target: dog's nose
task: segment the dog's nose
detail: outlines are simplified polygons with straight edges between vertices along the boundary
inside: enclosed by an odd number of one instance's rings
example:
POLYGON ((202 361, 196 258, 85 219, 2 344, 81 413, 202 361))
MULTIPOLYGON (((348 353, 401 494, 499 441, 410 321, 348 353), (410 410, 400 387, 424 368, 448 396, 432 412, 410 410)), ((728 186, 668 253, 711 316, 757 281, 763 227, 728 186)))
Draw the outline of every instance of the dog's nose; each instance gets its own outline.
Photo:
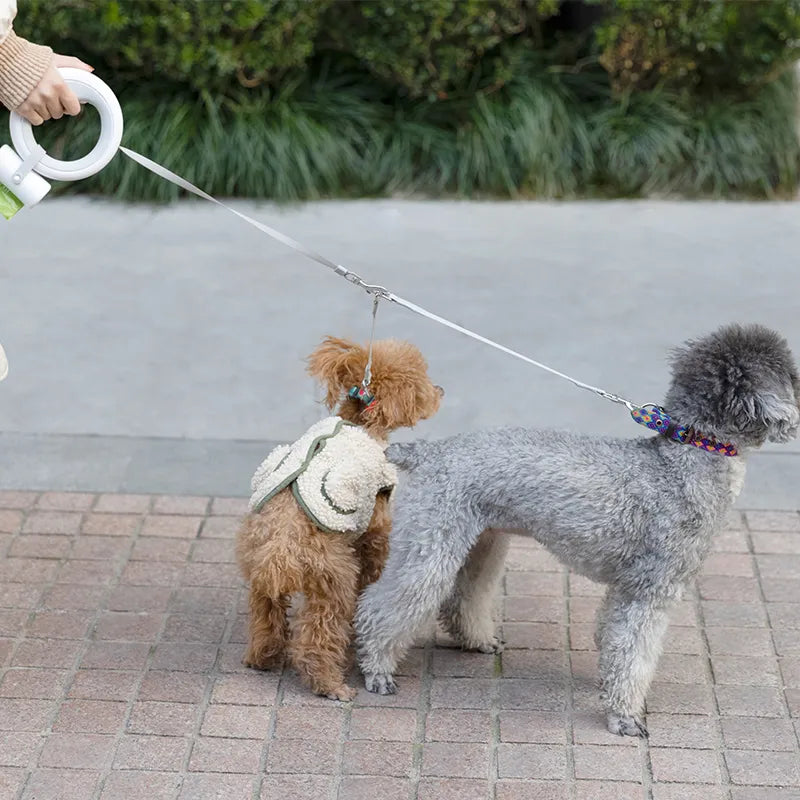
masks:
POLYGON ((438 385, 433 386, 437 391, 439 393, 440 397, 444 397, 445 393, 444 388, 438 385))

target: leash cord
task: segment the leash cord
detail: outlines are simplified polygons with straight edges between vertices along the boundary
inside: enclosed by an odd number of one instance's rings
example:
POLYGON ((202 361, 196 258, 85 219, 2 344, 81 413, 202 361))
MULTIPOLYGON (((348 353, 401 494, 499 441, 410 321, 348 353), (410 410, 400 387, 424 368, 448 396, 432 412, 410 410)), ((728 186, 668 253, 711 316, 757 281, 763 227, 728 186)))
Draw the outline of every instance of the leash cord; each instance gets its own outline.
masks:
POLYGON ((228 206, 180 176, 148 158, 125 147, 119 147, 120 151, 130 159, 167 181, 226 210, 272 238, 312 260, 332 270, 336 274, 372 295, 374 299, 373 314, 373 327, 379 299, 385 299, 421 316, 568 381, 577 387, 591 392, 611 402, 624 405, 631 411, 640 406, 623 397, 583 382, 423 308, 391 292, 382 286, 369 284, 358 274, 308 248, 292 238, 228 206))
POLYGON ((362 383, 362 387, 366 393, 371 383, 372 375, 373 346, 376 324, 376 318, 380 299, 380 295, 376 293, 373 296, 372 320, 369 343, 368 356, 364 376, 362 383))

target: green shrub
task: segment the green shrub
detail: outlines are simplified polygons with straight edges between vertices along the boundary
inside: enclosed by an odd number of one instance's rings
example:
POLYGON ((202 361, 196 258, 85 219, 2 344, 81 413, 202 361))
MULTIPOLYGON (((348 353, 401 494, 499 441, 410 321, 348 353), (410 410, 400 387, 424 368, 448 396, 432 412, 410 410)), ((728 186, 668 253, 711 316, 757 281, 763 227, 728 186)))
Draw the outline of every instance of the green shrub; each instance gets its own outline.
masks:
POLYGON ((358 2, 339 2, 330 7, 323 30, 328 31, 330 46, 353 56, 370 73, 412 97, 445 98, 453 91, 469 86, 476 67, 482 63, 485 82, 495 87, 507 81, 510 74, 501 52, 492 52, 499 45, 521 34, 540 40, 542 20, 556 13, 560 0, 362 0, 358 2))
POLYGON ((311 56, 322 13, 334 0, 136 0, 25 0, 17 25, 31 39, 56 44, 61 49, 84 57, 97 68, 105 67, 118 78, 142 84, 155 78, 189 86, 198 91, 225 93, 240 85, 251 88, 275 82, 288 71, 303 68, 311 56))
POLYGON ((593 116, 591 135, 593 150, 597 156, 596 184, 610 193, 628 196, 657 191, 664 192, 671 190, 679 177, 684 177, 693 151, 689 117, 677 107, 672 98, 663 93, 633 95, 626 102, 610 104, 593 116))
MULTIPOLYGON (((87 58, 120 94, 126 123, 124 142, 216 194, 290 201, 337 196, 370 196, 410 192, 511 197, 633 196, 652 193, 774 196, 793 192, 798 180, 797 93, 793 75, 785 67, 800 54, 800 0, 585 0, 604 13, 592 31, 574 31, 576 0, 180 0, 27 0, 20 9, 18 32, 87 58)), ((94 179, 57 187, 57 191, 98 191, 129 199, 171 200, 179 191, 120 157, 94 179)), ((43 143, 56 157, 75 158, 87 152, 97 135, 85 118, 44 127, 43 143)))
MULTIPOLYGON (((571 33, 558 24, 560 10, 575 12, 576 0, 182 0, 25 0, 17 24, 22 34, 82 56, 118 82, 141 83, 158 79, 199 92, 240 96, 242 86, 256 95, 279 86, 308 69, 316 70, 325 54, 378 80, 389 95, 432 100, 496 90, 514 77, 513 50, 527 47, 560 68, 559 58, 586 61, 586 53, 564 45, 571 33)), ((720 93, 743 94, 775 79, 800 56, 800 0, 583 0, 586 5, 599 6, 603 13, 594 28, 594 45, 616 91, 649 90, 659 85, 704 96, 720 93)), ((584 34, 571 37, 584 47, 584 34)))
POLYGON ((705 95, 728 93, 742 94, 775 80, 800 56, 800 0, 615 0, 611 12, 596 30, 597 41, 602 51, 601 62, 608 71, 616 91, 649 90, 659 84, 692 91, 705 95))

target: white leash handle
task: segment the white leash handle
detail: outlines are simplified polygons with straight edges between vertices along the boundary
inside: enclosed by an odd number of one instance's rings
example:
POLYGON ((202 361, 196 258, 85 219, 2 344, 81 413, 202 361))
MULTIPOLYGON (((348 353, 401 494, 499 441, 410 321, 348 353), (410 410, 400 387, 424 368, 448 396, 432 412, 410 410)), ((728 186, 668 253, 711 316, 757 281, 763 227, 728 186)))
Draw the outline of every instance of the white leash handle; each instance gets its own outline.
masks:
POLYGON ((88 155, 74 161, 62 161, 47 155, 36 141, 31 123, 15 112, 10 114, 10 132, 14 149, 7 146, 0 147, 0 182, 25 206, 36 205, 47 193, 51 187, 44 178, 65 181, 74 181, 86 178, 102 170, 115 155, 121 142, 123 130, 123 116, 119 102, 113 92, 101 79, 89 72, 73 68, 59 68, 60 72, 66 84, 75 94, 80 102, 94 106, 99 113, 101 125, 99 139, 88 155))
MULTIPOLYGON (((63 161, 44 155, 34 168, 35 172, 46 178, 64 181, 74 181, 86 178, 102 170, 115 155, 121 142, 123 130, 123 117, 121 107, 114 93, 101 79, 89 72, 74 68, 59 68, 60 72, 66 84, 75 94, 80 102, 94 106, 99 113, 101 126, 99 139, 88 155, 73 161, 63 161)), ((10 119, 10 130, 12 141, 17 152, 24 161, 37 147, 31 123, 13 112, 10 119)))

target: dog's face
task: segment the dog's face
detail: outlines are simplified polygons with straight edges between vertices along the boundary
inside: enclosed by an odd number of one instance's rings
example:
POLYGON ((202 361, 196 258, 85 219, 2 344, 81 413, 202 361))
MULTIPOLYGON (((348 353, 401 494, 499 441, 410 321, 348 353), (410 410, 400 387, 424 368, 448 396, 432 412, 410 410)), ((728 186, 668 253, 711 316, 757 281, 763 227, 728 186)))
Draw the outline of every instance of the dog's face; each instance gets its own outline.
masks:
POLYGON ((800 381, 794 359, 786 341, 777 333, 759 325, 731 325, 675 351, 673 359, 673 380, 666 405, 682 423, 694 425, 701 432, 735 440, 742 445, 759 446, 766 441, 785 442, 796 437, 800 423, 800 381))
POLYGON ((427 373, 427 363, 418 348, 408 342, 397 340, 380 340, 373 343, 370 390, 375 401, 367 408, 358 400, 346 397, 351 388, 360 385, 363 379, 368 357, 368 349, 351 341, 329 336, 309 357, 309 372, 326 387, 326 405, 332 410, 339 405, 339 415, 347 420, 376 431, 388 432, 400 427, 411 427, 421 420, 430 417, 438 410, 444 390, 432 383, 427 373))

